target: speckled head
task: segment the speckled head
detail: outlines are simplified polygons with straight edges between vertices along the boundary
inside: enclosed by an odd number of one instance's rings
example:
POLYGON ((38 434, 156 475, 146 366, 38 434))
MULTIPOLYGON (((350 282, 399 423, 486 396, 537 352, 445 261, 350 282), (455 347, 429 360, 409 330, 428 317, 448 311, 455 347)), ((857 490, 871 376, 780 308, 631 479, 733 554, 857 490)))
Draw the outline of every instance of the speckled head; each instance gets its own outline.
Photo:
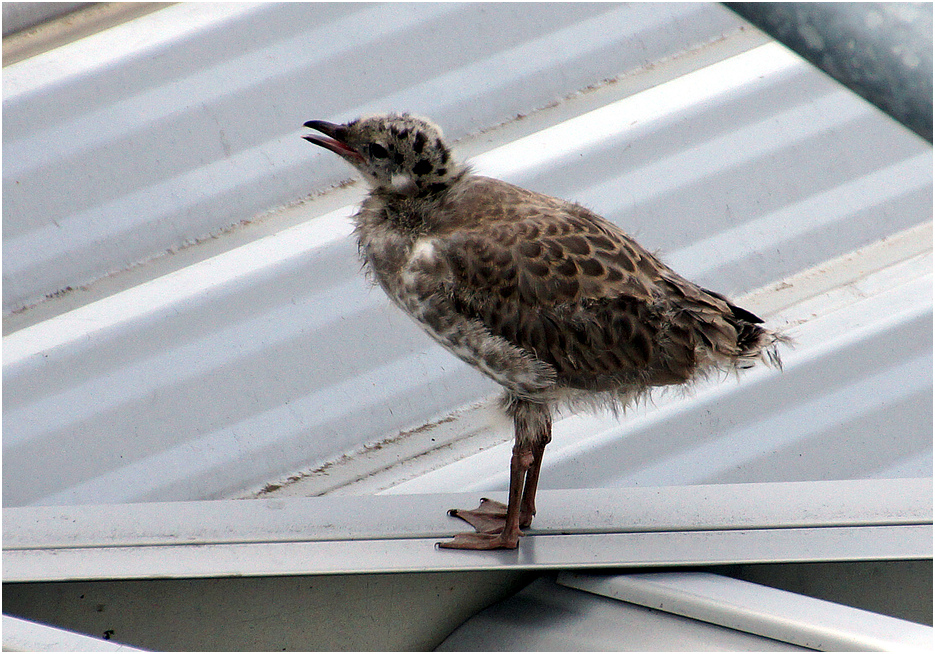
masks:
POLYGON ((360 171, 372 186, 406 196, 424 195, 443 192, 465 169, 453 160, 449 149, 444 142, 441 129, 428 120, 405 114, 384 114, 361 118, 342 125, 317 120, 307 121, 304 125, 325 135, 303 135, 306 140, 336 153, 360 171))

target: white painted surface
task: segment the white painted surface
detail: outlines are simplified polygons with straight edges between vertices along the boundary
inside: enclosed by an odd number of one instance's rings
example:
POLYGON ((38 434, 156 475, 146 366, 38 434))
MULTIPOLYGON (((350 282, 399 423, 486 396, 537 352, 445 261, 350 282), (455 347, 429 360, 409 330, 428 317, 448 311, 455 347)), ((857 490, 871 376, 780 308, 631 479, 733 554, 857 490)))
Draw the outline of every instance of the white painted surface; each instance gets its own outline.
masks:
POLYGON ((675 651, 722 651, 727 652, 750 651, 808 651, 800 647, 673 614, 584 592, 558 584, 547 578, 540 578, 515 596, 488 608, 464 623, 441 644, 437 651, 675 651))
POLYGON ((742 23, 726 10, 698 5, 537 4, 531 5, 452 3, 179 3, 7 67, 3 74, 4 314, 70 286, 77 287, 222 230, 350 177, 342 163, 300 141, 301 124, 310 118, 336 120, 378 110, 406 110, 433 116, 454 139, 514 118, 585 88, 714 40, 742 23))
POLYGON ((434 543, 464 529, 463 523, 446 515, 449 507, 475 505, 477 498, 470 494, 307 498, 6 509, 4 516, 4 582, 288 575, 302 575, 515 569, 539 570, 805 561, 890 560, 923 559, 932 556, 931 480, 860 480, 681 487, 542 491, 537 499, 539 511, 535 525, 515 551, 474 552, 442 550, 434 543))
POLYGON ((622 575, 595 575, 563 573, 557 578, 560 584, 623 601, 653 608, 728 628, 820 651, 901 651, 930 652, 933 645, 933 631, 931 627, 720 575, 702 572, 677 572, 622 575))
POLYGON ((104 640, 11 616, 3 615, 2 632, 3 651, 46 652, 121 652, 143 651, 136 648, 110 641, 104 640))
MULTIPOLYGON (((20 579, 131 576, 306 573, 345 572, 522 568, 615 565, 931 556, 931 506, 926 520, 873 523, 881 503, 905 501, 910 494, 880 491, 880 483, 903 489, 931 475, 931 147, 749 29, 718 5, 244 4, 179 4, 4 69, 4 393, 3 496, 5 539, 23 545, 3 571, 20 579), (585 204, 619 224, 688 277, 743 300, 800 339, 782 374, 759 370, 685 398, 663 397, 619 423, 601 415, 559 420, 546 460, 537 530, 559 529, 525 539, 519 555, 434 551, 434 540, 459 528, 443 512, 452 499, 398 493, 464 491, 458 506, 505 484, 509 430, 486 403, 497 388, 434 345, 360 277, 347 217, 364 191, 358 183, 294 204, 351 176, 344 164, 300 141, 301 123, 311 118, 338 120, 377 110, 408 110, 433 117, 481 171, 585 204), (782 482, 804 481, 789 497, 812 508, 820 483, 855 484, 852 506, 831 526, 778 524, 790 515, 757 514, 751 495, 723 485, 749 530, 705 504, 695 516, 727 530, 652 532, 689 498, 703 499, 696 485, 675 489, 671 505, 638 486, 782 482), (327 518, 337 508, 381 507, 367 538, 356 521, 349 540, 308 541, 312 504, 327 518), (607 524, 599 498, 643 497, 616 512, 638 530, 561 535, 607 524), (276 499, 276 495, 380 493, 396 497, 276 499), (264 502, 191 502, 243 496, 281 484, 264 502), (11 316, 11 310, 83 283, 88 286, 11 316), (69 544, 68 516, 82 518, 69 544)), ((625 624, 643 628, 647 644, 686 633, 684 621, 648 622, 645 610, 625 624)), ((761 644, 690 625, 697 642, 761 644)), ((614 636, 589 624, 586 633, 614 636)))
MULTIPOLYGON (((515 101, 529 111, 546 95, 601 82, 608 48, 619 55, 613 66, 639 69, 548 109, 461 140, 456 147, 484 172, 584 203, 615 221, 689 277, 710 288, 738 296, 762 288, 750 306, 801 340, 783 374, 763 370, 699 390, 694 398, 662 398, 619 423, 598 415, 562 419, 546 459, 544 488, 931 475, 931 362, 930 291, 931 147, 801 62, 746 32, 733 32, 734 18, 715 5, 555 6, 519 19, 512 46, 494 38, 509 6, 423 5, 389 16, 390 6, 324 6, 312 22, 296 20, 312 6, 182 6, 128 23, 141 34, 138 51, 87 52, 87 67, 41 68, 70 50, 39 56, 3 77, 12 98, 45 107, 25 124, 5 113, 5 176, 34 171, 33 183, 68 173, 64 196, 90 202, 100 220, 151 220, 135 211, 100 212, 138 191, 96 186, 91 170, 131 169, 129 152, 182 186, 158 197, 171 205, 166 225, 191 227, 207 216, 251 218, 250 204, 289 188, 289 199, 343 178, 350 172, 298 138, 302 121, 377 108, 377 100, 337 92, 366 71, 351 66, 338 81, 336 65, 386 56, 386 39, 429 25, 447 37, 455 16, 498 53, 431 63, 437 76, 406 69, 366 91, 383 97, 382 108, 406 108, 433 116, 456 138, 513 116, 515 101), (225 137, 239 140, 228 157, 191 161, 220 132, 194 128, 217 101, 224 106, 225 137), (187 56, 187 77, 151 78, 118 102, 121 75, 187 56), (305 102, 279 91, 320 78, 328 102, 305 102), (268 153, 263 167, 230 167, 270 143, 267 129, 292 160, 268 153), (355 21, 380 25, 365 45, 333 37, 355 21), (588 54, 556 47, 599 25, 606 45, 581 43, 588 54), (60 108, 103 83, 89 114, 60 108), (190 12, 190 17, 153 34, 140 27, 171 18, 167 11, 190 12), (825 265, 857 248, 874 252, 851 267, 825 265), (796 273, 808 278, 783 305, 773 302, 796 273), (255 114, 243 115, 245 87, 265 98, 255 114), (287 70, 252 85, 234 71, 272 71, 287 70), (289 59, 290 49, 330 34, 302 59, 289 59), (550 64, 530 73, 531 58, 548 50, 550 64), (73 176, 75 157, 86 159, 89 176, 73 176), (106 120, 103 112, 125 111, 134 119, 106 120), (459 83, 461 104, 441 91, 459 83), (309 78, 309 64, 326 76, 309 78), (153 148, 139 150, 141 133, 153 148)), ((495 395, 497 387, 435 345, 361 277, 347 217, 364 190, 357 183, 266 217, 261 238, 247 228, 183 252, 189 264, 173 269, 171 256, 107 280, 117 292, 62 312, 80 293, 52 300, 7 322, 16 327, 4 339, 4 503, 9 506, 196 500, 250 495, 269 485, 286 485, 280 492, 460 491, 501 487, 507 469, 499 426, 450 421, 447 456, 439 456, 427 425, 495 395), (406 476, 389 479, 379 472, 400 463, 398 447, 374 449, 359 458, 356 483, 288 484, 289 478, 320 479, 317 469, 387 440, 408 443, 406 476)), ((101 261, 80 243, 98 242, 136 264, 140 257, 121 245, 126 234, 149 255, 165 247, 159 236, 123 222, 117 232, 96 232, 97 219, 54 242, 41 238, 25 249, 43 257, 59 249, 81 264, 101 261)), ((28 224, 29 204, 63 201, 26 184, 4 198, 5 250, 55 225, 28 224)), ((46 261, 39 268, 77 283, 81 275, 64 262, 46 261)), ((24 259, 15 282, 37 282, 24 259)))

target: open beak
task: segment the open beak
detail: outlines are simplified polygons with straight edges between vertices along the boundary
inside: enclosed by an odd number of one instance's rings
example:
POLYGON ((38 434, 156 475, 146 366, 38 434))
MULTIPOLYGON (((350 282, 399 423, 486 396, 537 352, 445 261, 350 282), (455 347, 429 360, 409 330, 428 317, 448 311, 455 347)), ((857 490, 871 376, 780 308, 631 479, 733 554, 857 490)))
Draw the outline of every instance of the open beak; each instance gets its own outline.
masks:
POLYGON ((303 139, 327 149, 352 162, 363 162, 363 156, 345 142, 347 130, 345 126, 317 120, 312 120, 304 123, 304 126, 322 133, 324 137, 314 134, 302 135, 303 139))

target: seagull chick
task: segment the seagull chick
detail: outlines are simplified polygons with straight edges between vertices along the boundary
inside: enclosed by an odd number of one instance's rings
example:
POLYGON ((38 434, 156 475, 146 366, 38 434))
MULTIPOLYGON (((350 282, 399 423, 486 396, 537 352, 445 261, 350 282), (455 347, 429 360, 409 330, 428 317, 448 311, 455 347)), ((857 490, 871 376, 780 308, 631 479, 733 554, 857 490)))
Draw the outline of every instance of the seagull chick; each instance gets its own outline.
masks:
POLYGON ((784 337, 763 327, 760 317, 682 278, 610 222, 579 205, 475 174, 454 158, 437 125, 409 114, 369 116, 340 125, 313 119, 304 125, 319 132, 302 137, 339 155, 362 174, 372 189, 354 218, 361 257, 388 297, 443 347, 505 387, 502 405, 513 421, 515 441, 512 454, 508 505, 484 499, 476 510, 452 510, 450 514, 471 523, 477 533, 460 534, 440 546, 461 549, 515 548, 536 512, 535 497, 544 449, 551 439, 552 413, 557 406, 603 406, 620 409, 654 387, 686 384, 711 371, 747 368, 757 360, 779 366, 776 343, 784 337))

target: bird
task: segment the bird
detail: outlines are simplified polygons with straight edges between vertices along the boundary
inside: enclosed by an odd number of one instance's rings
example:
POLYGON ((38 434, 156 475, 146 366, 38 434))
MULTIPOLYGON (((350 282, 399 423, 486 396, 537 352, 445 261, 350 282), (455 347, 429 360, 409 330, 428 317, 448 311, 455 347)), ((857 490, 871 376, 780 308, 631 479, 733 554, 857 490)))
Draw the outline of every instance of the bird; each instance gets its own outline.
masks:
POLYGON ((687 385, 715 371, 741 370, 760 362, 781 368, 777 345, 785 339, 753 313, 681 277, 614 224, 581 205, 480 175, 455 157, 440 128, 430 120, 408 113, 386 113, 360 117, 345 123, 309 120, 302 138, 337 155, 362 175, 370 190, 352 221, 365 271, 397 306, 444 348, 504 387, 499 406, 512 420, 514 434, 507 505, 484 497, 476 509, 448 511, 475 529, 436 544, 443 548, 474 550, 515 549, 536 513, 535 499, 544 452, 551 439, 553 416, 557 411, 608 408, 617 413, 658 387, 687 385))

